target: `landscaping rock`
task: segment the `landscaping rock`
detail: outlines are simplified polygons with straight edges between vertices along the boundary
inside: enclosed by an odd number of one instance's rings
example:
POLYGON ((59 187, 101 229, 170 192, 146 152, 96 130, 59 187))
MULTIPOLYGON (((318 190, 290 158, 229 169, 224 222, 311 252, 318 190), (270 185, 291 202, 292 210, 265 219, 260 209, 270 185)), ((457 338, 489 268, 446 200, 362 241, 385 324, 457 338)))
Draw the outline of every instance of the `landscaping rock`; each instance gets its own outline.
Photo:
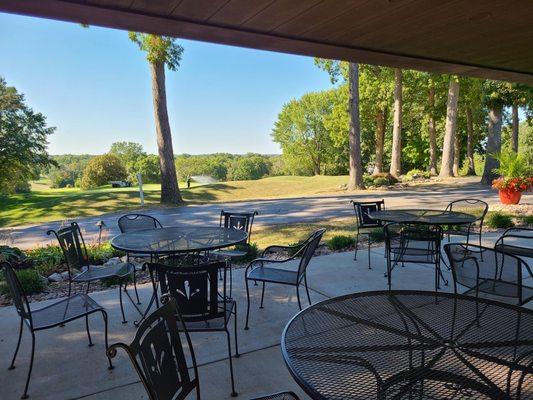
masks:
POLYGON ((63 279, 62 275, 58 273, 54 273, 48 277, 48 280, 51 282, 59 282, 63 281, 63 279))
POLYGON ((44 286, 47 286, 49 282, 48 278, 45 277, 41 275, 39 275, 39 277, 44 286))
POLYGON ((115 265, 121 262, 121 259, 118 257, 113 257, 103 264, 105 266, 115 265))
POLYGON ((62 276, 63 280, 67 280, 69 279, 69 275, 68 271, 65 271, 61 273, 61 278, 62 276))

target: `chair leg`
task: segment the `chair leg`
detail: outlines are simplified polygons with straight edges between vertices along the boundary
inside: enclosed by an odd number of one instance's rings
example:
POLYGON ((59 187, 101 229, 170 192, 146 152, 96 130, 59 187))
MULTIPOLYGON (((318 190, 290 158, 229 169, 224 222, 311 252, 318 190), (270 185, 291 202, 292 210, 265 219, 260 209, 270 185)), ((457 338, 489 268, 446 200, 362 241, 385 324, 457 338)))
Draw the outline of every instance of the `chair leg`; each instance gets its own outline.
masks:
MULTIPOLYGON (((125 316, 123 305, 122 292, 122 283, 120 283, 119 286, 119 300, 122 317, 122 322, 123 324, 127 323, 127 319, 126 321, 125 316)), ((126 286, 126 284, 123 285, 126 286)))
POLYGON ((231 397, 235 397, 239 394, 235 391, 235 389, 234 377, 232 360, 231 347, 231 343, 229 331, 226 328, 225 333, 226 331, 228 350, 228 354, 230 369, 231 382, 232 388, 231 397))
POLYGON ((260 307, 258 308, 262 309, 264 308, 263 305, 264 298, 265 286, 265 282, 262 283, 262 289, 261 300, 260 307))
POLYGON ((233 282, 232 275, 232 268, 231 257, 228 261, 229 268, 230 284, 229 293, 229 297, 232 298, 232 280, 233 282))
MULTIPOLYGON (((104 322, 104 338, 105 342, 106 354, 107 355, 108 345, 108 318, 107 314, 105 310, 102 310, 102 314, 104 322)), ((114 368, 110 357, 108 356, 107 356, 108 360, 109 364, 108 369, 111 370, 114 368)))
POLYGON ((32 343, 30 360, 30 364, 28 372, 23 395, 22 394, 21 399, 26 399, 29 397, 28 394, 28 389, 32 370, 33 366, 35 349, 35 335, 33 331, 31 332, 32 338, 32 343))
POLYGON ((306 274, 304 274, 304 283, 306 291, 309 304, 310 305, 312 305, 311 298, 310 300, 310 295, 307 282, 306 274))
POLYGON ((371 269, 371 257, 370 248, 371 244, 370 235, 368 238, 368 269, 371 269))
POLYGON ((89 342, 89 345, 87 346, 91 347, 94 346, 94 342, 93 344, 90 333, 89 324, 89 316, 87 315, 85 315, 85 322, 87 334, 89 342))
POLYGON ((239 351, 238 348, 238 343, 237 324, 237 314, 238 316, 237 309, 237 304, 235 301, 234 307, 235 305, 234 324, 234 332, 235 350, 235 356, 236 358, 240 357, 239 351))
POLYGON ((248 324, 249 320, 250 302, 249 288, 248 281, 248 280, 245 276, 245 281, 247 300, 247 308, 246 317, 245 330, 248 330, 249 328, 248 324))
POLYGON ((296 285, 297 298, 298 302, 299 310, 302 310, 301 302, 299 292, 299 284, 296 285))
POLYGON ((359 239, 359 234, 356 235, 355 244, 354 257, 354 261, 358 260, 357 259, 357 255, 359 239))
POLYGON ((133 280, 134 290, 137 302, 137 305, 139 305, 141 304, 138 293, 136 278, 136 270, 134 265, 133 274, 133 280))
POLYGON ((11 370, 15 368, 15 363, 16 359, 20 346, 23 329, 24 325, 24 322, 23 318, 21 318, 20 323, 19 334, 17 343, 15 351, 13 356, 12 361, 8 369, 11 370))

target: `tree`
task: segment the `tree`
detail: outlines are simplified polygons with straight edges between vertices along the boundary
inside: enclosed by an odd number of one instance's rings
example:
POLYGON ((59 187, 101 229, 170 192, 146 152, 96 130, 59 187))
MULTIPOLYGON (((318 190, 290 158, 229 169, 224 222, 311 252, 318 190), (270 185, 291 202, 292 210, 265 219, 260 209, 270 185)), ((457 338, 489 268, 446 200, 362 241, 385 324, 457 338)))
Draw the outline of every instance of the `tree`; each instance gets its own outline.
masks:
POLYGON ((158 149, 161 174, 161 203, 180 203, 182 199, 179 189, 175 165, 171 131, 168 116, 166 100, 165 75, 165 66, 174 72, 179 66, 183 51, 183 47, 177 44, 174 38, 149 34, 130 32, 129 36, 132 41, 138 45, 141 50, 146 52, 146 57, 150 65, 152 81, 152 90, 158 149))
POLYGON ((336 95, 334 90, 307 93, 299 99, 294 99, 284 105, 273 128, 272 137, 275 142, 280 144, 283 154, 285 165, 290 172, 297 175, 319 175, 332 153, 332 141, 328 131, 325 126, 325 117, 331 113, 336 95))
POLYGON ((362 164, 361 157, 361 142, 360 125, 359 102, 359 66, 355 63, 349 63, 349 111, 350 119, 349 142, 349 175, 348 190, 364 189, 362 164))
POLYGON ((0 76, 0 194, 10 194, 16 192, 29 190, 29 180, 37 178, 40 170, 56 164, 47 153, 47 137, 53 133, 55 128, 46 126, 46 118, 43 114, 35 112, 25 104, 24 95, 19 93, 15 87, 8 87, 4 79, 0 76))
POLYGON ((149 154, 144 156, 136 161, 135 166, 135 172, 141 174, 143 183, 161 183, 161 177, 159 157, 153 154, 149 154))
POLYGON ((395 70, 394 103, 393 128, 392 151, 390 167, 390 174, 395 177, 401 176, 401 164, 402 138, 401 139, 402 132, 402 92, 403 88, 402 81, 402 70, 397 68, 395 70))
POLYGON ((231 164, 228 170, 228 180, 254 180, 262 178, 269 173, 269 165, 263 156, 256 154, 246 154, 248 155, 236 158, 231 164))
POLYGON ((446 116, 446 124, 440 172, 439 177, 449 177, 454 176, 453 168, 454 160, 454 145, 456 133, 459 90, 459 82, 457 77, 452 76, 449 83, 448 98, 446 116))
POLYGON ((507 84, 510 85, 509 90, 509 100, 511 101, 512 115, 512 120, 511 127, 512 125, 511 147, 514 152, 518 152, 519 140, 519 126, 520 122, 519 117, 519 107, 523 107, 530 118, 533 110, 533 87, 520 84, 507 84))
POLYGON ((125 179, 127 176, 127 172, 121 160, 116 156, 112 154, 105 154, 91 158, 86 167, 83 174, 81 185, 82 189, 90 189, 107 184, 111 181, 116 181, 125 179))
POLYGON ((135 181, 135 177, 137 172, 136 165, 142 158, 146 157, 146 153, 145 153, 141 144, 133 142, 127 142, 123 141, 121 142, 116 142, 112 144, 109 153, 117 156, 122 161, 125 166, 129 176, 128 178, 132 181, 135 181))
POLYGON ((436 136, 435 113, 435 84, 433 79, 430 76, 428 79, 428 129, 429 151, 429 171, 431 175, 437 175, 437 147, 436 136))
POLYGON ((479 79, 462 77, 460 81, 460 89, 461 95, 459 101, 461 104, 460 109, 464 110, 466 135, 466 141, 467 175, 475 175, 474 150, 479 134, 480 129, 478 129, 484 122, 485 117, 483 109, 483 81, 479 79))

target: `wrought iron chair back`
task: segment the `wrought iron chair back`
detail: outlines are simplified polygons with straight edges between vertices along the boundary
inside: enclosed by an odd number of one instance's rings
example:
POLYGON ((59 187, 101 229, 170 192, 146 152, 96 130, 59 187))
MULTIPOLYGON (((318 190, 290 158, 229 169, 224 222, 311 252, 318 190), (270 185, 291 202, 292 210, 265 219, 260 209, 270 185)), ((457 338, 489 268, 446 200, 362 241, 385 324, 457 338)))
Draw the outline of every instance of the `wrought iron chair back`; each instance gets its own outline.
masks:
POLYGON ((476 216, 476 220, 469 226, 482 226, 484 218, 487 213, 488 209, 488 204, 482 200, 476 199, 461 199, 449 203, 447 207, 446 206, 446 211, 453 211, 466 213, 472 215, 476 216))
POLYGON ((118 225, 121 232, 122 233, 138 230, 149 229, 155 229, 163 227, 158 219, 149 215, 141 214, 129 214, 121 216, 118 220, 118 225))
POLYGON ((6 262, 0 263, 0 268, 3 269, 5 280, 9 289, 10 293, 12 297, 13 303, 20 317, 26 320, 30 323, 30 327, 32 326, 32 322, 31 309, 27 298, 23 290, 19 280, 15 272, 10 263, 6 262))
POLYGON ((381 221, 375 220, 369 217, 369 213, 385 209, 384 199, 379 201, 359 202, 351 201, 353 205, 356 217, 358 229, 363 228, 371 228, 384 226, 381 221))
POLYGON ((67 264, 69 276, 69 280, 71 280, 71 268, 80 269, 83 267, 89 267, 88 262, 88 257, 85 243, 78 224, 74 221, 68 226, 55 231, 56 230, 48 230, 47 235, 54 234, 58 241, 63 252, 64 257, 67 264))
POLYGON ((220 227, 238 229, 246 232, 248 236, 246 243, 250 243, 250 239, 254 220, 255 216, 259 213, 255 211, 247 213, 242 213, 228 212, 221 210, 220 218, 219 223, 220 227))
POLYGON ((527 264, 520 258, 510 254, 498 251, 492 248, 477 245, 457 243, 451 243, 444 246, 445 251, 449 259, 454 281, 454 289, 457 293, 457 283, 475 292, 477 297, 480 292, 508 298, 516 298, 521 305, 533 298, 533 287, 524 287, 523 278, 523 271, 528 274, 529 278, 533 278, 533 273, 527 264))
POLYGON ((148 266, 154 288, 159 284, 162 296, 168 294, 175 298, 184 322, 205 321, 222 317, 226 320, 226 304, 227 300, 226 289, 227 273, 226 275, 227 262, 215 260, 192 266, 171 266, 159 263, 149 263, 148 266), (223 271, 223 278, 221 282, 218 277, 219 270, 223 271), (219 294, 219 281, 223 287, 219 294))
POLYGON ((122 343, 113 344, 108 351, 109 357, 114 357, 117 353, 117 349, 122 348, 127 353, 149 396, 150 400, 183 400, 196 389, 197 399, 200 399, 200 391, 197 366, 193 347, 188 333, 179 313, 175 298, 170 297, 164 298, 165 304, 147 317, 140 325, 133 340, 129 345, 122 343), (186 356, 183 347, 185 343, 188 348, 194 374, 190 374, 186 356), (182 332, 186 343, 181 340, 180 331, 182 332))
POLYGON ((322 238, 324 233, 327 230, 323 228, 316 231, 311 235, 297 252, 294 257, 301 257, 300 262, 298 268, 298 283, 304 275, 311 259, 322 238))

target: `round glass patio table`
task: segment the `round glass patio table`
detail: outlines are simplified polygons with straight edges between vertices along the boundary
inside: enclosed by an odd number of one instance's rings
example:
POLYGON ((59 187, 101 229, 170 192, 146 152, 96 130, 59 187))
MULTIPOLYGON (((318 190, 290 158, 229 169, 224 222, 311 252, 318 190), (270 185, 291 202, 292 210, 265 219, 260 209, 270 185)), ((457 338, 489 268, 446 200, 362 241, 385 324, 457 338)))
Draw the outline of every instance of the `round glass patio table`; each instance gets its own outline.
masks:
POLYGON ((386 222, 417 224, 448 225, 459 225, 470 224, 476 221, 476 216, 462 212, 422 209, 400 209, 396 210, 385 210, 370 212, 368 214, 370 218, 386 222))
POLYGON ((176 226, 156 229, 139 230, 123 233, 116 236, 111 239, 111 245, 116 249, 129 253, 151 255, 166 255, 184 253, 194 253, 214 250, 227 247, 244 242, 247 240, 247 233, 241 230, 233 228, 215 227, 176 226))
POLYGON ((533 399, 533 311, 513 305, 462 295, 417 291, 380 291, 357 293, 330 299, 316 304, 300 312, 287 325, 282 336, 282 353, 289 370, 295 380, 310 397, 314 399, 505 399, 533 399))

